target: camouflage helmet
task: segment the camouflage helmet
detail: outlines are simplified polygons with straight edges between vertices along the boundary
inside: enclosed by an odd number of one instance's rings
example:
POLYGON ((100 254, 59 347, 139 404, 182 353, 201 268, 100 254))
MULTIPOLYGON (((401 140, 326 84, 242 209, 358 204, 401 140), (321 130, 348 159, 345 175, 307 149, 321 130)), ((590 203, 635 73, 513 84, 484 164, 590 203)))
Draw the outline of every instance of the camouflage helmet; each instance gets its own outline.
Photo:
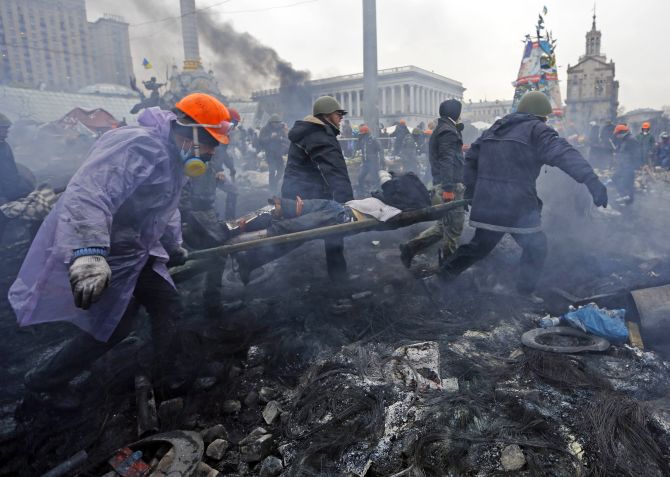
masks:
POLYGON ((277 123, 281 122, 281 119, 279 115, 277 114, 272 114, 269 119, 268 122, 273 123, 277 123))
POLYGON ((0 113, 0 127, 10 127, 12 123, 10 119, 6 116, 4 114, 0 113))
POLYGON ((517 112, 530 114, 543 117, 549 116, 553 110, 547 96, 543 93, 539 91, 532 91, 523 95, 517 108, 517 112))
POLYGON ((313 108, 313 115, 326 114, 326 115, 338 111, 342 112, 343 114, 347 114, 347 111, 343 109, 339 102, 335 98, 331 96, 323 96, 318 98, 314 103, 313 108))

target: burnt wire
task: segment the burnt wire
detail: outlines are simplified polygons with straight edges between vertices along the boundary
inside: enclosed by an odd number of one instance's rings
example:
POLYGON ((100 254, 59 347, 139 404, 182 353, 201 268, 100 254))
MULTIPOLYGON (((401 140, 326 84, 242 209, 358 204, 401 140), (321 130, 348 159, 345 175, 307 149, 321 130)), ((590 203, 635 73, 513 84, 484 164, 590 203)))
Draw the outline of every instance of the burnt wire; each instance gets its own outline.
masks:
POLYGON ((618 394, 602 393, 595 396, 585 413, 592 440, 597 452, 593 473, 594 477, 604 477, 612 475, 630 476, 647 475, 670 476, 670 466, 656 440, 650 424, 650 416, 646 407, 631 399, 618 394))
POLYGON ((610 385, 608 381, 602 377, 594 370, 588 367, 577 357, 573 355, 565 355, 554 353, 549 353, 525 348, 523 364, 524 368, 532 374, 562 389, 571 389, 575 387, 602 389, 610 389, 610 385))

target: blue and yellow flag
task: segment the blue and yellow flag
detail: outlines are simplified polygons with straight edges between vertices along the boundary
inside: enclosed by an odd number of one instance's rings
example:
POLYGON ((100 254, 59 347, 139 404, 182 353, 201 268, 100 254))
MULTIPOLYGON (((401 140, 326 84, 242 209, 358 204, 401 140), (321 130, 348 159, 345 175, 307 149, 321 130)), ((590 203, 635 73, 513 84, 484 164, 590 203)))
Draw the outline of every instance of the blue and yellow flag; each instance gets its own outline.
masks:
POLYGON ((145 58, 144 57, 142 64, 145 69, 149 69, 153 68, 153 65, 145 58))

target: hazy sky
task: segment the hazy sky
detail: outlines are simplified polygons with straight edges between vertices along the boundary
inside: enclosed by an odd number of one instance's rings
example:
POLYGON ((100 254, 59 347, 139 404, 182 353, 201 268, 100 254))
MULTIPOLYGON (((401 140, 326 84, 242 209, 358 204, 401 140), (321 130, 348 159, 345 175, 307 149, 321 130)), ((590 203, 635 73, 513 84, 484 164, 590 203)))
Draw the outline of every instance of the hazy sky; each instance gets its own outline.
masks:
MULTIPOLYGON (((377 0, 378 42, 379 69, 412 64, 460 81, 466 86, 465 99, 511 99, 513 94, 511 82, 515 79, 522 53, 524 34, 533 32, 538 13, 547 5, 546 25, 558 40, 556 52, 564 100, 567 65, 576 63, 585 50, 585 34, 591 27, 593 2, 583 0, 377 0)), ((313 78, 362 72, 362 1, 355 0, 196 0, 196 6, 219 21, 230 21, 236 30, 251 34, 299 69, 310 70, 313 78)), ((666 63, 670 14, 670 0, 601 0, 596 7, 598 29, 602 31, 602 52, 616 63, 616 77, 620 83, 620 103, 628 110, 643 107, 659 107, 670 104, 670 66, 666 63)), ((179 19, 154 22, 179 13, 179 0, 152 0, 160 12, 147 7, 149 0, 87 0, 88 16, 92 20, 104 13, 122 15, 130 25, 133 58, 139 78, 157 74, 164 76, 165 67, 176 61, 180 65, 183 58, 179 19), (154 70, 144 71, 140 65, 144 56, 156 66, 154 70)), ((201 46, 201 55, 206 66, 209 52, 201 46)), ((225 73, 217 72, 219 83, 225 85, 225 73)))

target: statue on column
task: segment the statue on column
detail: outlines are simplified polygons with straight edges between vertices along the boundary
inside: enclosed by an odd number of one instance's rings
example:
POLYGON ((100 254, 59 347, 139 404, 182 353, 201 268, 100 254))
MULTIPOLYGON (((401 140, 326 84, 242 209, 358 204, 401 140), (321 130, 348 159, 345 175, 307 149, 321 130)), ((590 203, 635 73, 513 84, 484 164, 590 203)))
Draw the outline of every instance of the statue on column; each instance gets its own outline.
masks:
POLYGON ((133 107, 130 111, 131 114, 137 114, 140 110, 156 106, 160 106, 161 100, 159 90, 162 87, 166 85, 166 83, 157 83, 156 77, 152 77, 147 81, 143 81, 144 88, 150 92, 149 97, 147 97, 137 86, 135 77, 134 76, 130 78, 130 87, 140 95, 140 102, 133 106, 133 107))

